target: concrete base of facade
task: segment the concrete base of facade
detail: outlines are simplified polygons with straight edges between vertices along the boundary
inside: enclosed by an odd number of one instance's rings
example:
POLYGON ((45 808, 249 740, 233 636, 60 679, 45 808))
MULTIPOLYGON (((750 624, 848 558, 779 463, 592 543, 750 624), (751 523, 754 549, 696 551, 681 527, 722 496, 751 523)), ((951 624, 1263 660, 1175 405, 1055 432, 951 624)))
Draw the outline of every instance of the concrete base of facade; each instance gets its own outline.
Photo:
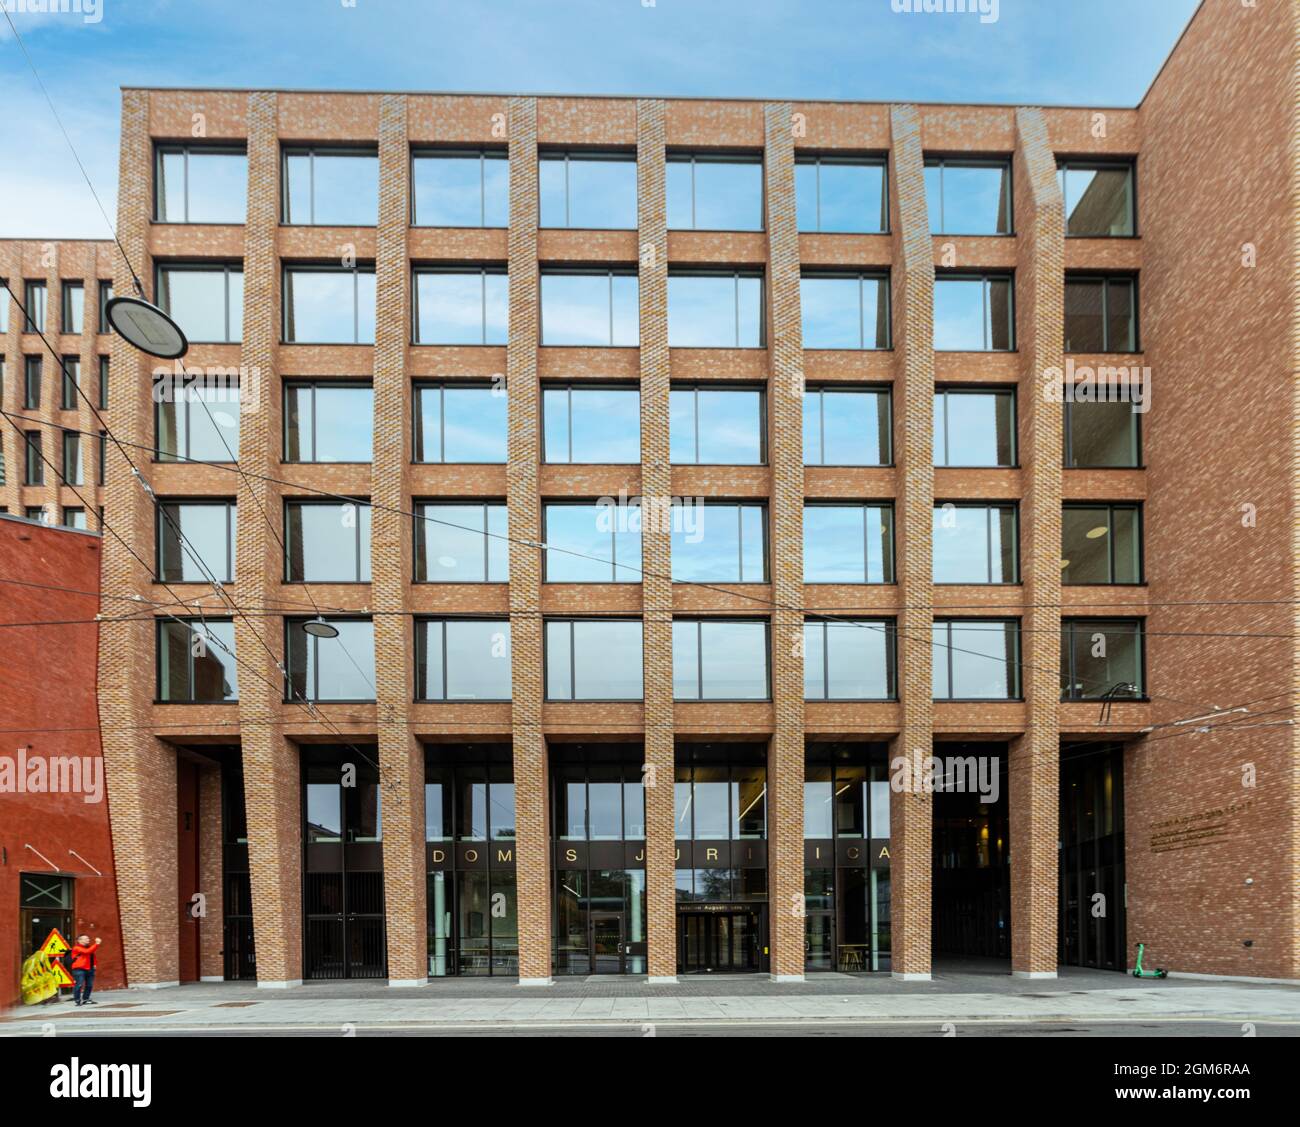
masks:
POLYGON ((771 981, 778 983, 803 983, 806 977, 802 974, 788 975, 784 974, 771 974, 771 981))
POLYGON ((418 979, 396 979, 390 978, 387 985, 392 988, 411 988, 428 986, 428 978, 418 979))
POLYGON ((896 980, 903 981, 930 981, 932 977, 931 973, 891 971, 891 977, 896 980))
POLYGON ((676 985, 678 982, 678 978, 675 974, 668 976, 649 976, 647 980, 647 985, 676 985))
POLYGON ((554 984, 553 978, 549 977, 520 977, 517 984, 522 987, 539 987, 550 986, 554 984))
POLYGON ((225 981, 224 976, 201 976, 199 980, 202 983, 220 983, 225 981))
POLYGON ((285 989, 295 987, 300 987, 303 983, 303 979, 285 980, 263 980, 259 979, 256 986, 260 989, 285 989))
POLYGON ((181 985, 180 980, 169 980, 171 981, 149 982, 130 982, 127 988, 141 990, 153 990, 174 987, 181 985))
MULTIPOLYGON (((1289 978, 1281 977, 1275 978, 1265 977, 1211 974, 1207 973, 1176 971, 1171 970, 1166 973, 1169 978, 1180 978, 1237 983, 1294 986, 1300 984, 1300 978, 1289 978)), ((1129 968, 1125 973, 1131 975, 1133 968, 1129 968)))
POLYGON ((1032 971, 1012 970, 1012 976, 1016 978, 1037 980, 1040 979, 1055 979, 1059 976, 1056 971, 1032 971))

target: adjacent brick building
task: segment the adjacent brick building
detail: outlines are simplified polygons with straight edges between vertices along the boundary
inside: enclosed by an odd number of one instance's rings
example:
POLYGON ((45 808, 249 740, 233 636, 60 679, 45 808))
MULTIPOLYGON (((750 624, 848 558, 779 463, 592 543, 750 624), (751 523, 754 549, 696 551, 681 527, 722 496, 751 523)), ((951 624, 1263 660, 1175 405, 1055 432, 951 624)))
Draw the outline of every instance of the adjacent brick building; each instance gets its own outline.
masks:
MULTIPOLYGON (((186 363, 241 396, 160 407, 157 366, 116 337, 80 338, 83 359, 111 346, 109 425, 149 488, 110 444, 102 502, 112 530, 104 541, 104 594, 149 599, 159 619, 102 628, 99 689, 129 977, 134 985, 254 975, 267 987, 351 975, 415 984, 446 974, 505 973, 534 984, 561 973, 762 970, 784 980, 822 969, 925 976, 944 954, 1003 958, 1014 973, 1050 977, 1060 964, 1131 967, 1137 942, 1172 971, 1272 978, 1300 977, 1300 809, 1296 765, 1296 9, 1208 0, 1137 109, 221 90, 123 90, 118 236, 147 290, 191 328, 186 363), (983 764, 998 795, 891 788, 895 761, 933 755, 983 764), (638 539, 566 534, 561 503, 643 497, 638 539), (737 554, 700 563, 690 538, 649 518, 669 497, 719 503, 701 543, 737 554), (1116 368, 1117 412, 1095 412, 1072 388, 1116 368), (190 808, 198 831, 178 866, 176 818, 190 808), (370 414, 368 458, 348 446, 351 423, 370 414), (234 216, 217 197, 232 167, 240 175, 234 216), (340 508, 309 534, 311 500, 340 508), (338 636, 302 630, 322 614, 338 636), (180 911, 200 891, 207 917, 180 911), (633 638, 640 672, 622 669, 633 638)), ((67 276, 9 244, 9 279, 67 276)), ((98 246, 92 274, 131 289, 122 261, 98 246)), ((9 464, 10 508, 47 500, 9 464)), ((9 369, 41 343, 9 322, 9 369)), ((7 380, 6 405, 50 432, 68 421, 21 409, 7 380)))

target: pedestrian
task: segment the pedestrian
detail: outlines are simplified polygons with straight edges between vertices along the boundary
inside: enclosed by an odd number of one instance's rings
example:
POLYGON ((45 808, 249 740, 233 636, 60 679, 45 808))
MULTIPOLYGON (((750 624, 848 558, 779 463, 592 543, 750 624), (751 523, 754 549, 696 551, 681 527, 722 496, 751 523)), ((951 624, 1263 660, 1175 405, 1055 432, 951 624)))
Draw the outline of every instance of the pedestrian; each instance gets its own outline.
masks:
POLYGON ((91 996, 93 988, 97 958, 97 950, 102 941, 98 936, 91 945, 88 935, 80 935, 69 953, 72 960, 72 972, 74 979, 74 1005, 79 1006, 86 1004, 96 1004, 91 996))

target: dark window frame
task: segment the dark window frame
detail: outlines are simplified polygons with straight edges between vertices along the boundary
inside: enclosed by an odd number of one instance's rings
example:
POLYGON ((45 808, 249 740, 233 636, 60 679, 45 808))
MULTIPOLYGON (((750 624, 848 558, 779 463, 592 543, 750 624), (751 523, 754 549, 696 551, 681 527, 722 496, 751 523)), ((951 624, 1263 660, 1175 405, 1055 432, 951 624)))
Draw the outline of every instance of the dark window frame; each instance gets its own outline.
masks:
POLYGON ((447 658, 446 623, 467 621, 502 624, 505 632, 509 637, 511 622, 509 616, 490 614, 434 614, 414 616, 414 703, 453 704, 510 703, 513 699, 513 669, 511 669, 511 694, 504 697, 451 698, 447 692, 448 665, 447 658), (442 696, 421 696, 421 669, 428 663, 424 658, 428 651, 428 626, 440 626, 442 682, 442 696))
POLYGON ((808 467, 865 469, 894 467, 894 421, 892 385, 882 384, 816 383, 805 385, 802 400, 804 412, 811 397, 816 397, 818 404, 821 461, 808 462, 806 448, 803 452, 803 466, 808 467), (850 394, 874 394, 883 405, 886 418, 885 435, 887 448, 885 461, 880 463, 851 463, 829 462, 825 460, 825 396, 826 392, 850 394))
POLYGON ((60 281, 60 302, 61 306, 60 331, 62 335, 80 335, 84 332, 86 320, 85 283, 83 279, 65 279, 60 281), (82 323, 80 327, 70 327, 73 320, 72 298, 74 291, 80 291, 82 299, 81 319, 82 323))
MULTIPOLYGON (((669 282, 673 278, 732 278, 735 283, 733 291, 733 313, 734 343, 727 345, 670 345, 670 348, 701 350, 728 349, 750 351, 762 350, 768 347, 767 303, 768 293, 767 273, 763 266, 731 269, 683 267, 675 268, 670 266, 668 273, 669 282), (756 278, 759 283, 759 295, 758 342, 752 346, 739 343, 740 338, 741 306, 739 295, 739 283, 742 278, 756 278)), ((666 302, 666 314, 671 320, 670 303, 666 302)))
POLYGON ((409 226, 414 227, 453 230, 506 230, 508 226, 487 225, 486 220, 486 160, 503 160, 508 170, 509 164, 508 148, 487 146, 437 147, 412 145, 408 159, 408 174, 410 186, 410 205, 409 226), (418 221, 417 209, 416 176, 416 160, 463 159, 474 157, 479 160, 480 172, 480 223, 473 227, 444 227, 434 224, 423 224, 418 221))
MULTIPOLYGON (((172 458, 161 458, 162 411, 164 402, 155 392, 153 417, 154 423, 154 447, 150 461, 163 464, 198 464, 231 465, 238 461, 238 456, 216 459, 194 459, 190 452, 190 440, 192 433, 190 420, 191 408, 195 405, 187 395, 179 399, 173 398, 173 406, 178 408, 183 404, 185 412, 185 452, 178 451, 172 458)), ((101 392, 106 387, 106 365, 107 357, 101 357, 101 392)), ((165 380, 173 381, 171 386, 176 386, 173 376, 161 376, 153 382, 155 388, 165 380)), ((241 414, 237 410, 236 414, 237 424, 241 414)), ((238 376, 236 376, 236 386, 238 387, 238 376)), ((101 407, 107 406, 101 402, 101 407)))
MULTIPOLYGON (((541 414, 539 430, 540 458, 542 464, 583 466, 588 465, 639 465, 641 456, 640 449, 636 460, 612 463, 573 458, 573 391, 614 391, 640 394, 639 383, 622 383, 606 380, 568 380, 570 381, 544 382, 540 386, 538 403, 541 414), (568 458, 561 461, 552 460, 547 449, 545 407, 546 394, 553 392, 565 392, 567 399, 567 434, 568 458)), ((640 403, 638 397, 638 431, 640 420, 640 403)))
POLYGON ((689 164, 691 168, 691 181, 692 221, 690 227, 678 228, 669 226, 668 230, 719 232, 739 231, 760 233, 767 230, 767 211, 766 154, 761 150, 706 150, 685 148, 668 150, 665 154, 665 183, 668 164, 689 164), (696 218, 697 211, 695 166, 700 163, 725 164, 755 164, 759 167, 760 191, 759 225, 755 227, 735 228, 706 228, 698 226, 696 218))
POLYGON ((1072 452, 1073 426, 1072 412, 1076 406, 1088 406, 1092 404, 1076 404, 1067 400, 1063 405, 1063 470, 1085 470, 1126 471, 1145 468, 1142 422, 1142 412, 1135 410, 1129 403, 1129 415, 1133 428, 1132 438, 1135 451, 1135 461, 1133 465, 1110 466, 1106 465, 1093 465, 1074 461, 1072 452))
POLYGON ((897 619, 893 617, 867 618, 827 617, 809 614, 805 616, 804 625, 805 633, 809 625, 821 626, 823 696, 814 697, 804 696, 805 702, 894 702, 898 701, 897 642, 897 619), (886 637, 885 661, 886 695, 866 697, 832 696, 830 692, 831 666, 829 651, 829 625, 853 624, 855 628, 873 630, 878 626, 882 627, 886 637))
MULTIPOLYGON (((1101 354, 1136 355, 1143 352, 1141 335, 1139 274, 1135 273, 1113 272, 1102 273, 1083 271, 1070 271, 1065 274, 1065 284, 1100 283, 1102 290, 1101 300, 1103 345, 1101 354), (1111 283, 1123 283, 1131 287, 1132 300, 1131 315, 1134 347, 1130 349, 1113 349, 1111 345, 1109 291, 1111 283)), ((1072 355, 1087 354, 1066 347, 1065 352, 1072 355)))
POLYGON ((1140 238, 1137 163, 1136 157, 1101 158, 1058 156, 1057 161, 1058 184, 1064 208, 1066 206, 1065 177, 1071 169, 1089 171, 1126 170, 1129 175, 1129 216, 1131 232, 1121 235, 1099 234, 1070 234, 1069 229, 1069 212, 1064 211, 1064 238, 1121 239, 1131 239, 1140 238))
MULTIPOLYGON (((323 640, 334 641, 342 639, 322 639, 307 633, 300 627, 312 620, 310 616, 285 616, 284 621, 284 650, 285 656, 284 703, 294 703, 300 700, 293 692, 293 658, 297 655, 290 642, 294 629, 314 647, 316 656, 311 665, 314 671, 314 684, 310 693, 304 692, 301 699, 317 704, 351 704, 376 703, 376 697, 352 698, 330 698, 322 700, 319 696, 320 662, 318 656, 319 643, 323 640)), ((374 619, 373 615, 362 613, 331 613, 323 616, 324 621, 331 624, 338 622, 369 622, 372 628, 372 649, 374 619)))
POLYGON ((24 431, 24 470, 23 485, 45 485, 45 462, 43 450, 43 436, 41 430, 24 431))
POLYGON ((686 614, 672 616, 672 625, 674 632, 679 623, 695 625, 698 697, 677 697, 674 690, 673 699, 675 703, 758 703, 771 702, 773 698, 772 639, 773 626, 770 618, 720 615, 700 615, 686 614), (704 625, 715 623, 761 624, 764 628, 765 690, 763 697, 724 697, 707 695, 705 691, 706 682, 704 656, 704 625))
POLYGON ((795 166, 814 166, 817 170, 817 199, 816 203, 817 227, 810 230, 801 229, 798 233, 821 234, 870 234, 890 235, 892 226, 891 199, 888 154, 800 153, 795 156, 795 166), (821 220, 821 202, 820 173, 822 165, 877 168, 881 170, 883 228, 876 231, 844 231, 837 229, 824 229, 821 220))
POLYGON ((592 230, 603 231, 638 230, 636 222, 630 227, 598 227, 594 228, 574 227, 571 221, 571 190, 568 166, 571 161, 588 162, 631 163, 638 169, 633 182, 638 196, 637 206, 638 210, 637 220, 639 224, 639 177, 638 154, 635 148, 625 149, 601 147, 589 149, 562 146, 553 148, 542 148, 537 155, 538 193, 537 216, 538 230, 592 230), (543 226, 541 222, 541 163, 563 161, 565 170, 564 202, 565 206, 565 223, 561 226, 543 226))
POLYGON ((1062 686, 1061 701, 1075 703, 1096 703, 1107 699, 1101 696, 1075 695, 1073 688, 1078 679, 1075 669, 1075 654, 1074 639, 1079 632, 1106 632, 1105 627, 1125 624, 1136 627, 1132 632, 1136 637, 1135 653, 1138 667, 1137 696, 1118 696, 1112 699, 1128 702, 1145 702, 1150 700, 1147 689, 1148 668, 1146 646, 1147 634, 1145 616, 1096 617, 1067 616, 1061 619, 1061 630, 1063 641, 1068 638, 1068 643, 1064 647, 1069 656, 1069 668, 1062 668, 1060 674, 1062 681, 1067 682, 1062 686))
MULTIPOLYGON (((943 646, 946 664, 946 681, 949 694, 953 692, 953 663, 952 656, 954 649, 952 629, 953 624, 975 623, 998 623, 1004 626, 1013 625, 1015 630, 1003 633, 1012 640, 1013 657, 1008 662, 1014 670, 1014 692, 1004 697, 957 697, 952 695, 933 697, 935 703, 1023 702, 1024 698, 1023 655, 1023 624, 1021 618, 1013 616, 979 617, 963 616, 942 616, 933 618, 933 625, 945 625, 946 631, 943 646)), ((932 641, 932 665, 935 660, 932 641)))
POLYGON ((44 372, 43 367, 43 357, 38 355, 25 354, 23 358, 24 385, 23 400, 23 410, 36 411, 40 409, 42 400, 42 389, 44 372))
POLYGON ((691 392, 693 399, 693 422, 695 457, 693 461, 674 464, 697 466, 724 466, 741 465, 766 466, 770 465, 768 434, 768 397, 766 385, 727 381, 706 381, 674 381, 670 385, 670 392, 691 392), (700 431, 698 397, 701 390, 718 392, 755 393, 759 396, 759 460, 754 463, 713 462, 700 460, 700 431))
MULTIPOLYGON (((507 342, 491 343, 487 341, 487 310, 486 277, 490 275, 509 277, 508 264, 490 263, 456 265, 434 265, 412 264, 410 292, 411 344, 427 347, 453 348, 506 347, 509 338, 508 301, 506 330, 507 342), (476 343, 450 343, 421 340, 419 334, 419 289, 418 278, 423 275, 452 275, 466 277, 476 275, 480 277, 481 339, 476 343)), ((538 291, 538 320, 540 341, 540 274, 539 270, 538 291)))
MULTIPOLYGON (((1066 583, 1063 579, 1063 586, 1097 587, 1102 586, 1146 586, 1145 563, 1145 523, 1144 504, 1139 501, 1122 501, 1116 502, 1071 500, 1063 503, 1062 510, 1105 510, 1107 522, 1107 535, 1108 579, 1104 581, 1073 581, 1066 583), (1114 517, 1116 511, 1132 511, 1135 515, 1135 530, 1137 542, 1137 575, 1134 581, 1116 581, 1116 555, 1114 517)), ((1063 541, 1062 554, 1064 559, 1065 546, 1063 541)))
MULTIPOLYGON (((611 578, 599 580, 553 580, 549 578, 549 541, 548 523, 550 511, 557 508, 597 508, 597 500, 588 500, 577 497, 565 497, 558 499, 543 499, 540 506, 542 541, 548 548, 542 552, 542 584, 553 584, 590 586, 607 584, 619 586, 634 586, 642 583, 641 563, 642 558, 639 552, 635 568, 631 569, 617 560, 617 543, 618 531, 612 528, 609 534, 611 543, 611 557, 609 563, 611 578), (635 574, 637 578, 619 580, 616 576, 621 572, 635 574)), ((639 509, 642 500, 638 498, 629 498, 628 508, 632 507, 633 501, 639 509)), ((597 561, 584 557, 588 563, 605 561, 597 561)), ((558 549, 563 555, 568 552, 558 549)))
POLYGON ((605 615, 561 615, 543 617, 542 622, 542 699, 549 703, 598 703, 621 704, 644 702, 645 689, 644 634, 644 616, 623 614, 605 615), (642 644, 640 648, 642 691, 640 697, 580 697, 576 695, 576 648, 574 642, 573 625, 580 622, 636 622, 642 626, 642 644), (564 624, 569 625, 567 651, 567 660, 570 666, 569 681, 571 697, 553 697, 549 695, 549 669, 551 657, 548 641, 550 624, 564 624))
POLYGON ((859 346, 846 348, 841 347, 809 346, 802 340, 802 322, 801 327, 801 344, 804 351, 892 352, 894 348, 893 323, 892 274, 889 269, 864 269, 860 270, 800 268, 800 280, 856 280, 858 285, 859 323, 859 346), (864 280, 873 280, 881 285, 885 303, 885 343, 881 345, 868 345, 866 333, 867 315, 863 284, 864 280))
POLYGON ((1016 237, 1014 195, 1014 162, 1012 157, 952 155, 936 153, 926 155, 923 162, 926 168, 938 168, 941 192, 939 213, 943 230, 928 232, 934 236, 948 236, 956 238, 1011 238, 1016 237), (1005 171, 1007 186, 1004 221, 1007 228, 1006 232, 996 232, 980 234, 946 231, 946 218, 944 204, 944 170, 949 166, 959 168, 974 168, 997 169, 1005 171))
POLYGON ((972 352, 1009 355, 1019 352, 1019 342, 1017 330, 1018 303, 1016 293, 1016 273, 1012 270, 969 271, 965 270, 946 270, 936 272, 935 285, 945 282, 968 282, 978 281, 982 283, 982 306, 985 312, 982 322, 982 328, 985 333, 985 347, 978 349, 941 349, 935 346, 934 351, 941 354, 956 355, 972 352), (994 331, 989 288, 991 282, 1006 282, 1008 286, 1008 348, 993 348, 992 343, 994 331))
POLYGON ((965 580, 953 581, 941 581, 932 579, 932 586, 940 587, 978 586, 997 587, 1019 586, 1023 584, 1023 576, 1020 546, 1021 537, 1020 502, 1013 500, 984 501, 975 499, 965 499, 953 501, 942 501, 936 498, 933 503, 933 511, 938 513, 950 505, 955 509, 983 510, 986 515, 986 572, 991 578, 982 582, 965 580), (1013 580, 992 581, 993 544, 992 523, 994 510, 1005 510, 1012 511, 1014 529, 1013 580))
POLYGON ((23 317, 23 333, 41 333, 45 331, 49 316, 48 297, 48 282, 44 279, 24 279, 24 293, 22 309, 23 317), (41 319, 42 323, 38 325, 31 312, 36 305, 41 305, 41 319))
MULTIPOLYGON (((439 432, 438 443, 440 455, 445 455, 445 438, 446 416, 444 391, 449 388, 485 390, 491 393, 499 386, 496 381, 480 379, 428 380, 414 381, 412 387, 412 412, 411 465, 507 465, 508 456, 499 461, 485 462, 449 462, 443 456, 436 460, 417 456, 424 453, 424 443, 420 441, 421 411, 420 396, 425 392, 435 390, 439 393, 439 432)), ((508 386, 503 394, 508 396, 508 386)))
POLYGON ((671 578, 672 583, 687 586, 703 583, 733 586, 766 585, 772 582, 770 507, 767 498, 756 500, 732 500, 721 497, 704 498, 701 508, 736 509, 738 536, 737 572, 740 577, 735 579, 697 580, 671 578), (744 513, 745 509, 758 509, 760 518, 762 577, 758 579, 744 578, 744 562, 746 546, 744 531, 744 513))
MULTIPOLYGON (((242 280, 244 273, 243 260, 216 260, 208 261, 192 259, 179 260, 159 260, 155 262, 154 295, 160 295, 163 273, 178 272, 221 273, 223 277, 224 301, 224 335, 221 340, 209 341, 189 340, 189 344, 242 344, 242 309, 241 314, 241 337, 237 339, 231 337, 231 295, 230 278, 233 273, 239 273, 242 280)), ((165 311, 171 316, 171 310, 169 306, 165 311)))
POLYGON ((379 167, 378 146, 361 143, 327 144, 297 144, 290 143, 281 145, 279 157, 280 165, 280 206, 278 220, 280 226, 299 227, 319 227, 342 229, 377 227, 379 222, 377 206, 374 222, 363 224, 325 224, 316 222, 315 161, 318 155, 358 157, 372 157, 376 164, 376 205, 378 205, 379 167), (289 157, 309 157, 309 184, 308 188, 310 220, 306 222, 288 220, 290 194, 289 157))
MULTIPOLYGON (((287 377, 282 380, 281 464, 293 465, 373 465, 373 380, 364 378, 316 379, 302 379, 287 377), (372 458, 367 461, 326 461, 315 458, 317 446, 317 425, 316 392, 320 389, 369 389, 372 394, 372 458), (311 389, 311 459, 289 459, 287 455, 289 450, 290 421, 288 406, 288 392, 292 390, 311 389)), ((302 441, 300 436, 299 445, 301 450, 302 441)))
MULTIPOLYGON (((155 550, 154 554, 155 576, 154 583, 183 584, 190 583, 211 586, 211 581, 206 577, 188 580, 179 578, 171 579, 162 579, 163 569, 162 547, 164 527, 169 530, 173 521, 179 533, 183 535, 184 531, 177 517, 172 516, 170 522, 163 512, 164 506, 193 505, 225 509, 225 531, 226 553, 224 574, 214 576, 220 583, 227 584, 235 582, 234 558, 236 546, 234 525, 237 502, 235 498, 170 496, 165 498, 155 498, 155 550)), ((198 553, 190 544, 189 539, 186 535, 184 541, 177 540, 181 560, 186 560, 191 552, 197 557, 198 553)), ((207 564, 200 556, 200 563, 207 564)))
POLYGON ((608 268, 594 267, 540 266, 538 272, 537 322, 538 327, 537 346, 548 348, 604 348, 631 349, 640 347, 639 303, 640 289, 639 270, 634 266, 612 266, 608 268), (589 344, 548 344, 545 339, 543 284, 545 278, 563 276, 607 277, 609 281, 608 294, 608 317, 609 339, 607 343, 589 344), (637 281, 638 295, 638 341, 634 344, 614 344, 615 320, 614 277, 631 277, 637 281))
POLYGON ((948 469, 1021 469, 1019 459, 1020 447, 1018 431, 1019 418, 1018 385, 937 384, 934 393, 936 398, 942 397, 944 402, 944 460, 940 462, 935 454, 934 467, 948 469), (948 399, 949 395, 996 395, 1009 399, 1011 407, 1010 429, 1011 449, 1011 459, 1009 463, 992 466, 976 466, 948 462, 949 433, 948 412, 948 399))
POLYGON ((246 161, 245 180, 247 186, 247 146, 225 142, 198 145, 186 143, 161 141, 154 144, 151 223, 171 225, 193 225, 238 226, 241 222, 231 221, 217 223, 207 220, 190 220, 189 159, 192 152, 200 151, 207 155, 244 156, 246 161), (181 154, 184 158, 184 182, 183 187, 184 219, 162 218, 162 157, 167 154, 181 154))
MULTIPOLYGON (((802 579, 806 586, 864 586, 873 587, 892 586, 897 584, 897 564, 898 550, 896 516, 896 503, 894 499, 880 500, 831 499, 805 497, 803 501, 803 511, 812 508, 855 508, 862 509, 877 508, 888 512, 890 551, 887 567, 883 566, 886 561, 882 560, 882 582, 874 583, 867 578, 870 570, 870 534, 865 514, 863 519, 864 553, 864 578, 859 581, 802 579)), ((800 548, 802 561, 804 548, 801 543, 800 548)))
POLYGON ((376 265, 372 262, 359 261, 351 267, 315 262, 281 262, 281 309, 280 344, 315 345, 327 347, 373 347, 374 341, 359 340, 360 324, 359 276, 364 275, 376 275, 376 265), (334 342, 321 342, 289 337, 290 305, 288 298, 290 276, 308 273, 350 275, 352 279, 352 341, 334 342))
POLYGON ((491 578, 491 540, 494 534, 489 532, 490 510, 496 508, 504 511, 509 520, 507 501, 500 499, 480 499, 456 497, 445 499, 417 499, 413 507, 417 524, 413 526, 413 541, 412 584, 442 586, 465 584, 479 586, 509 584, 509 568, 508 541, 506 562, 507 574, 504 578, 491 578), (483 510, 483 579, 463 579, 441 580, 426 578, 418 578, 423 539, 420 530, 426 523, 437 523, 436 519, 425 516, 424 509, 435 506, 483 510))
MULTIPOLYGON (((194 635, 193 624, 198 624, 205 627, 209 624, 228 623, 233 627, 234 619, 230 617, 211 616, 204 618, 158 615, 155 619, 155 670, 154 703, 160 705, 237 705, 239 700, 238 685, 235 697, 218 701, 194 700, 194 657, 191 646, 187 646, 187 669, 186 674, 189 690, 188 699, 164 698, 162 694, 162 675, 164 640, 167 626, 183 625, 190 631, 191 643, 194 635)), ((229 656, 238 676, 238 664, 233 650, 229 656)))
POLYGON ((284 533, 283 556, 284 564, 283 583, 307 586, 334 585, 370 585, 371 579, 362 579, 362 561, 369 554, 370 546, 362 544, 362 523, 358 515, 362 508, 371 509, 373 520, 373 511, 369 498, 354 497, 347 500, 316 500, 308 498, 286 497, 283 501, 283 525, 284 533), (311 507, 316 508, 339 508, 350 503, 357 511, 358 516, 354 528, 354 570, 356 579, 344 579, 309 580, 292 576, 290 553, 289 516, 291 509, 311 507))

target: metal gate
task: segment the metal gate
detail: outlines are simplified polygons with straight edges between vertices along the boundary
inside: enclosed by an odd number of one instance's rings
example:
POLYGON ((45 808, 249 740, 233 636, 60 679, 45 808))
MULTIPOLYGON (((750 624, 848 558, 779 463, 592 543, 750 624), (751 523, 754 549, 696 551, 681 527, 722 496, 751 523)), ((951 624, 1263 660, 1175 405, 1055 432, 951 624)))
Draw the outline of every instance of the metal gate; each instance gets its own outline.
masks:
POLYGON ((387 976, 385 951, 383 871, 357 872, 307 872, 304 876, 305 924, 305 978, 314 979, 382 978, 387 976))

